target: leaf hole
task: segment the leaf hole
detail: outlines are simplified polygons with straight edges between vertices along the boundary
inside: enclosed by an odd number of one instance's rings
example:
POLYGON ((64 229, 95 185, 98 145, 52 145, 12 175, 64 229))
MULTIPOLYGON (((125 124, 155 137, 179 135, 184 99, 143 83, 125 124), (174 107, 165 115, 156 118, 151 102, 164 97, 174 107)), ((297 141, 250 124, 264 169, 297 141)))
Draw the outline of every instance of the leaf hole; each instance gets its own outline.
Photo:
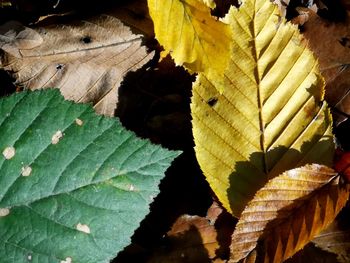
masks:
POLYGON ((63 69, 64 65, 62 64, 57 64, 56 67, 57 70, 59 70, 63 69))
POLYGON ((218 98, 214 97, 212 98, 210 98, 207 102, 207 104, 211 107, 215 106, 218 101, 218 98))
POLYGON ((90 36, 86 36, 82 38, 81 37, 81 41, 85 44, 88 44, 92 42, 92 40, 90 36))

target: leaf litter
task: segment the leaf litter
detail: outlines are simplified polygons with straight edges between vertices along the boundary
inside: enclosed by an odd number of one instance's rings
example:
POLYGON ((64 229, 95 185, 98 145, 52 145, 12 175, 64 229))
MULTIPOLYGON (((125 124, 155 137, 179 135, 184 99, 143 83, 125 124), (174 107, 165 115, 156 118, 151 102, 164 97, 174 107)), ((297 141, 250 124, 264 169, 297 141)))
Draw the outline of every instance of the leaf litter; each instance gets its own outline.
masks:
MULTIPOLYGON (((157 139, 158 136, 159 138, 159 135, 155 135, 154 139, 155 137, 157 139)), ((307 259, 312 261, 309 262, 311 262, 313 261, 310 259, 307 259)), ((291 2, 293 2, 292 0, 291 2)), ((118 260, 117 262, 119 262, 118 260)), ((309 0, 309 2, 310 2, 310 1, 309 0)), ((153 113, 152 112, 152 114, 153 114, 153 113)), ((142 228, 142 227, 141 226, 141 228, 142 228)), ((69 260, 69 259, 68 258, 68 260, 69 260)))

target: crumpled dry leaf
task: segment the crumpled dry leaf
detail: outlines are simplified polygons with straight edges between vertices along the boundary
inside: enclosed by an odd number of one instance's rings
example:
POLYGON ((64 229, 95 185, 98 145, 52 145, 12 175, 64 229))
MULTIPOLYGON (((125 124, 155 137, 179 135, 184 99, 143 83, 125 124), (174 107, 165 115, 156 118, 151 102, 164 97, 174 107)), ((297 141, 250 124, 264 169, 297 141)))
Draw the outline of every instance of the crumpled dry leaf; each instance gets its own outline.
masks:
MULTIPOLYGON (((316 1, 310 0, 305 0, 300 3, 304 5, 296 7, 296 9, 299 13, 300 8, 301 10, 305 9, 305 5, 306 6, 311 9, 315 12, 317 12, 318 6, 322 5, 321 4, 321 1, 317 0, 316 1)), ((277 4, 282 16, 285 17, 286 17, 287 13, 287 9, 290 3, 290 0, 273 0, 274 3, 277 4)))
POLYGON ((313 243, 318 247, 328 252, 333 253, 337 255, 337 259, 339 263, 346 263, 350 262, 350 225, 349 221, 350 211, 349 207, 346 207, 337 217, 335 221, 328 227, 313 239, 313 243))
MULTIPOLYGON (((145 47, 141 46, 143 36, 132 34, 129 28, 123 25, 121 21, 111 16, 104 15, 88 21, 82 21, 72 25, 62 25, 33 29, 44 41, 32 49, 23 49, 22 46, 12 45, 11 49, 15 49, 21 54, 21 58, 13 56, 14 52, 8 53, 6 48, 0 60, 0 67, 10 72, 16 80, 16 84, 32 90, 50 87, 59 88, 64 97, 79 102, 92 102, 96 111, 101 114, 112 116, 116 107, 118 97, 117 90, 126 73, 138 69, 153 57, 153 53, 148 53, 145 47)), ((29 30, 25 27, 24 31, 29 30)))
MULTIPOLYGON (((349 115, 350 111, 350 54, 349 50, 350 44, 350 26, 349 21, 342 23, 331 22, 318 16, 315 12, 309 9, 308 16, 308 20, 304 25, 303 36, 307 39, 310 49, 314 52, 320 63, 320 69, 326 81, 326 93, 325 97, 329 104, 339 111, 349 115)), ((347 117, 337 114, 333 116, 337 123, 342 121, 347 117)))
POLYGON ((306 263, 304 262, 311 263, 339 263, 335 254, 325 251, 320 248, 316 246, 311 242, 305 246, 305 247, 290 258, 285 261, 284 263, 306 263))
POLYGON ((133 33, 141 34, 147 38, 154 38, 153 22, 149 15, 147 3, 147 0, 143 0, 139 1, 128 1, 124 4, 115 8, 108 10, 107 15, 110 15, 119 19, 126 25, 130 27, 133 33))
POLYGON ((261 189, 257 193, 252 201, 248 204, 243 212, 234 232, 232 236, 231 253, 231 262, 237 262, 243 258, 248 262, 273 262, 277 263, 282 262, 302 248, 317 234, 330 224, 345 204, 349 195, 349 186, 341 183, 339 175, 332 169, 322 165, 313 164, 290 170, 271 180, 261 189))
POLYGON ((233 231, 235 220, 214 201, 207 213, 206 217, 202 217, 195 215, 183 215, 178 218, 166 236, 166 245, 156 250, 147 262, 151 263, 172 262, 209 262, 222 263, 228 256, 228 252, 225 256, 225 249, 229 250, 230 235, 233 231))
POLYGON ((19 50, 26 50, 34 48, 42 44, 43 39, 39 33, 34 30, 24 26, 20 23, 16 21, 10 21, 0 26, 0 49, 1 49, 17 58, 21 58, 22 56, 19 50))

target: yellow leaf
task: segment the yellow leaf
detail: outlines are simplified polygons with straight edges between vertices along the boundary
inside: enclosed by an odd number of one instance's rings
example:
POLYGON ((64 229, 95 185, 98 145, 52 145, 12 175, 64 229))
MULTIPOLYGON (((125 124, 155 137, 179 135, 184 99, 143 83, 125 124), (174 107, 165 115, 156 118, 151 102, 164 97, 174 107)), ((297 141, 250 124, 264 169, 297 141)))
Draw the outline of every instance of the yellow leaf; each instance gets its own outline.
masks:
POLYGON ((258 191, 254 198, 247 206, 244 210, 232 236, 231 251, 231 260, 228 262, 237 262, 243 258, 248 262, 271 262, 278 263, 282 262, 304 247, 313 237, 330 224, 343 206, 345 205, 349 195, 349 185, 345 185, 339 182, 340 177, 332 169, 322 165, 314 164, 290 170, 275 178, 268 182, 262 189, 258 191), (255 260, 250 260, 252 256, 255 260))
POLYGON ((202 2, 212 9, 214 9, 216 6, 216 4, 214 0, 201 0, 202 2))
POLYGON ((211 16, 210 9, 205 3, 209 4, 213 1, 201 0, 148 0, 149 11, 154 23, 155 36, 167 53, 170 53, 176 64, 185 66, 189 70, 193 72, 204 72, 208 74, 222 74, 228 64, 230 55, 231 31, 228 25, 211 16))
POLYGON ((266 0, 246 0, 239 9, 231 9, 227 19, 234 33, 232 57, 223 77, 225 86, 221 88, 221 81, 217 82, 203 74, 199 75, 193 87, 193 94, 191 106, 196 155, 201 168, 211 187, 227 210, 238 216, 255 193, 260 188, 270 179, 287 170, 309 163, 318 163, 331 166, 334 149, 330 114, 325 103, 323 103, 324 82, 318 71, 318 63, 303 42, 296 26, 287 23, 279 14, 277 6, 266 0))

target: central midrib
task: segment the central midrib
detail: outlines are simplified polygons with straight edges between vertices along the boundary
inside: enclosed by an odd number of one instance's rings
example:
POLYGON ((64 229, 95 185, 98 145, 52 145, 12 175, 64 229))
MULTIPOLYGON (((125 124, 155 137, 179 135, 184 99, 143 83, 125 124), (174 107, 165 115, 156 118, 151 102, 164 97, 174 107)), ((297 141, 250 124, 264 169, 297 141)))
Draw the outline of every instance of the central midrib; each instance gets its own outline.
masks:
POLYGON ((262 110, 262 96, 260 90, 260 75, 258 67, 258 57, 256 45, 255 14, 256 16, 257 11, 256 2, 254 4, 254 10, 252 22, 253 23, 252 30, 252 36, 254 37, 252 53, 256 63, 256 66, 254 72, 255 77, 257 86, 257 104, 259 112, 259 117, 260 139, 260 146, 263 158, 263 171, 266 175, 266 180, 268 180, 268 171, 267 160, 265 144, 265 132, 263 115, 262 110))

